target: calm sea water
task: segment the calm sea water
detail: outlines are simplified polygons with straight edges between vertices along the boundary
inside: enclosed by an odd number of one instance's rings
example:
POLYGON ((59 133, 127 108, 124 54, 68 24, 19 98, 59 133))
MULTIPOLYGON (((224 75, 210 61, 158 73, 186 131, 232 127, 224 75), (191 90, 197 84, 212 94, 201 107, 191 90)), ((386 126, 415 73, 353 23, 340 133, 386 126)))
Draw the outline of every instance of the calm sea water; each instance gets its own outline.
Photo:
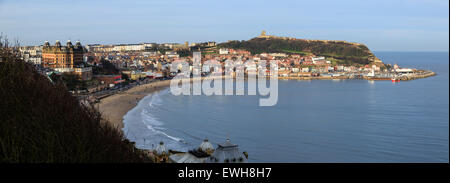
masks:
POLYGON ((380 52, 375 54, 386 63, 396 63, 403 67, 412 67, 436 71, 437 76, 418 80, 404 82, 353 80, 316 80, 310 81, 280 80, 278 105, 270 107, 258 107, 259 96, 173 96, 168 89, 148 96, 124 117, 125 126, 124 131, 129 139, 135 141, 139 148, 153 149, 159 141, 164 141, 170 149, 185 150, 196 148, 205 137, 214 143, 223 142, 228 137, 243 151, 249 152, 249 162, 449 162, 449 53, 406 53, 380 52))

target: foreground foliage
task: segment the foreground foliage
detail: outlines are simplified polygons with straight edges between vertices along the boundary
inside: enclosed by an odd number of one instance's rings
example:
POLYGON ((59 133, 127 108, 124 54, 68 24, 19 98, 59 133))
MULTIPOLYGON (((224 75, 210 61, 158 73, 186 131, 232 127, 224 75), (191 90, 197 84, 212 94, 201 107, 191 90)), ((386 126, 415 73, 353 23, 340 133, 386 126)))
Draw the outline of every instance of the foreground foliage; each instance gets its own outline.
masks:
POLYGON ((59 83, 53 84, 49 79, 37 72, 34 66, 23 62, 4 48, 0 48, 0 132, 0 162, 36 162, 80 163, 89 162, 151 162, 141 150, 136 149, 134 144, 125 139, 120 130, 113 127, 103 120, 98 112, 91 107, 83 105, 67 91, 66 85, 59 83))

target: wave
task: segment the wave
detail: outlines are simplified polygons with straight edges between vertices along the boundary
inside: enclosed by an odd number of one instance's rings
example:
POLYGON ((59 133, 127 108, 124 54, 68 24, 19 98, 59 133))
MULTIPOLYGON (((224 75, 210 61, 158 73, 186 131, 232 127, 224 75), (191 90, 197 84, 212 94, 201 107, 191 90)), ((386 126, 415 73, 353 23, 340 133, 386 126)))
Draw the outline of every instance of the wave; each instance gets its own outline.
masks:
POLYGON ((175 141, 182 142, 183 142, 183 139, 171 136, 167 134, 166 133, 159 130, 157 130, 153 127, 151 125, 147 125, 147 129, 148 129, 154 132, 155 133, 161 134, 175 141))
POLYGON ((143 149, 151 149, 155 148, 157 144, 161 141, 163 141, 168 149, 185 149, 181 147, 187 143, 181 138, 170 135, 163 131, 165 128, 161 127, 165 124, 157 118, 154 114, 159 109, 163 102, 161 96, 167 94, 168 89, 153 93, 145 97, 139 102, 137 106, 128 112, 124 117, 124 131, 128 139, 136 142, 136 146, 143 149))

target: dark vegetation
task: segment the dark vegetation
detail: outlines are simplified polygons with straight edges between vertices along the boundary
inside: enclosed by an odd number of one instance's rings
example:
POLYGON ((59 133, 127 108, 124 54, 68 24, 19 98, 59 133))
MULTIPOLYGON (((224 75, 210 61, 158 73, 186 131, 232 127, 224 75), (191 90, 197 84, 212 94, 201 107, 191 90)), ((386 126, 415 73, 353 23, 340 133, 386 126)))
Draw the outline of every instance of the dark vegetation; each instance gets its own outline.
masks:
POLYGON ((101 66, 99 66, 93 67, 93 69, 92 71, 94 75, 116 75, 120 74, 120 71, 110 62, 103 59, 100 61, 101 66))
POLYGON ((244 49, 249 51, 253 54, 259 54, 264 52, 271 53, 277 52, 282 53, 294 53, 303 55, 312 54, 320 56, 325 56, 333 58, 338 60, 344 63, 351 63, 364 65, 365 64, 369 64, 375 56, 371 52, 365 45, 359 45, 336 41, 331 41, 327 42, 323 41, 311 41, 298 39, 294 40, 282 39, 274 38, 270 39, 260 38, 254 38, 247 41, 231 41, 224 43, 219 44, 218 47, 227 48, 240 49, 244 49))
POLYGON ((179 49, 181 50, 177 50, 177 55, 178 53, 180 57, 185 57, 193 55, 192 54, 192 52, 188 49, 179 49))
POLYGON ((62 82, 69 91, 83 90, 87 89, 88 84, 86 83, 88 82, 80 80, 78 76, 74 74, 70 73, 64 73, 60 75, 54 73, 49 76, 54 82, 62 82))
POLYGON ((0 41, 0 142, 0 163, 37 163, 41 162, 50 163, 56 162, 61 163, 112 162, 150 162, 151 160, 145 156, 143 151, 136 149, 133 143, 125 139, 121 131, 109 125, 92 106, 83 105, 69 93, 65 85, 59 82, 52 83, 49 79, 37 72, 33 66, 20 60, 16 55, 13 50, 5 46, 5 41, 0 41))
POLYGON ((162 46, 158 46, 156 47, 148 48, 147 51, 153 51, 158 52, 158 50, 161 54, 165 54, 166 51, 170 51, 171 50, 167 48, 162 46))

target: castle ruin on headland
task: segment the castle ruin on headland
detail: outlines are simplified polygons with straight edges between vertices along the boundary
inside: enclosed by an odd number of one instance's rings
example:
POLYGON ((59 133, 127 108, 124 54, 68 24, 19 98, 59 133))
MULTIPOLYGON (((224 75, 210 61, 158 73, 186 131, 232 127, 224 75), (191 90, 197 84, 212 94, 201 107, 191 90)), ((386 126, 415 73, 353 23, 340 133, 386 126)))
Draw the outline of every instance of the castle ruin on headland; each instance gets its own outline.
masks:
POLYGON ((294 40, 303 40, 308 42, 312 42, 317 41, 328 43, 344 43, 358 46, 363 44, 360 43, 350 42, 345 41, 333 40, 324 40, 306 39, 301 39, 290 37, 284 37, 271 35, 267 35, 265 30, 263 30, 259 36, 257 38, 274 39, 294 40))
MULTIPOLYGON (((264 29, 258 37, 257 35, 257 38, 266 39, 274 39, 293 40, 300 40, 308 42, 316 42, 331 43, 341 43, 348 44, 356 46, 364 46, 364 44, 352 42, 335 40, 324 40, 306 39, 301 39, 290 37, 283 37, 271 35, 267 35, 266 31, 264 29)), ((375 56, 368 59, 372 62, 373 62, 378 65, 382 64, 382 61, 376 57, 375 56)))

